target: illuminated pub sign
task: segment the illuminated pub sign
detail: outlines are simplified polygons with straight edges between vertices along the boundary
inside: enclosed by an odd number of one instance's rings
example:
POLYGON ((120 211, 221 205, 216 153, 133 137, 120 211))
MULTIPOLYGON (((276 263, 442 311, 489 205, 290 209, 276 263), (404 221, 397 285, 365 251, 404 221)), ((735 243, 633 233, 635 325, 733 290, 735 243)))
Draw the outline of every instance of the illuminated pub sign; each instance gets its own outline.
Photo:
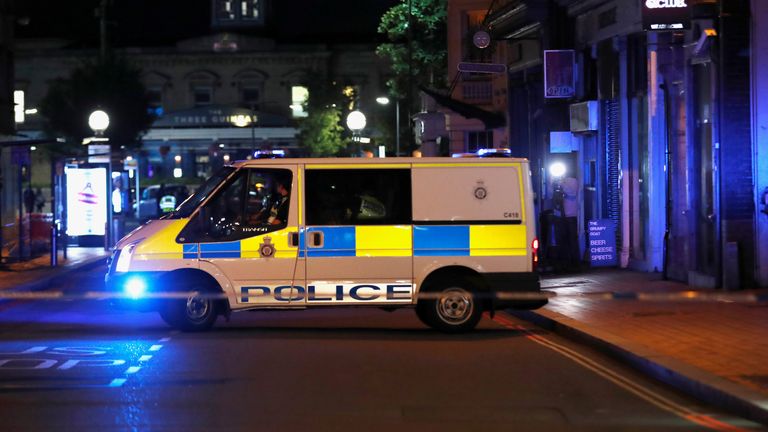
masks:
POLYGON ((688 4, 689 0, 643 0, 641 4, 642 11, 643 29, 653 31, 665 31, 686 29, 690 28, 690 12, 688 4))

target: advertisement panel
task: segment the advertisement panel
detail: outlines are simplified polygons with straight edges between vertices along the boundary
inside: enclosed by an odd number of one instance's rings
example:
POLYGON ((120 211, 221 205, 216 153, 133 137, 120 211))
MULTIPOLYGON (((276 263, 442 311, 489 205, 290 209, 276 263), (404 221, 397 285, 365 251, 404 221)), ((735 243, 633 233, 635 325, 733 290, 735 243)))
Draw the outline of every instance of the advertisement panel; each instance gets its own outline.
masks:
POLYGON ((72 236, 95 235, 105 235, 105 230, 107 219, 107 168, 88 168, 66 167, 65 171, 67 188, 67 235, 72 236))
POLYGON ((616 245, 616 227, 614 221, 609 219, 599 219, 597 220, 589 220, 587 229, 588 233, 590 264, 593 267, 597 267, 616 266, 618 263, 616 245))
POLYGON ((576 92, 575 85, 575 50, 544 50, 544 94, 545 98, 569 98, 574 97, 576 92))
POLYGON ((676 30, 689 29, 691 20, 689 6, 686 0, 644 0, 641 5, 642 11, 642 15, 643 29, 651 31, 672 31, 676 30))

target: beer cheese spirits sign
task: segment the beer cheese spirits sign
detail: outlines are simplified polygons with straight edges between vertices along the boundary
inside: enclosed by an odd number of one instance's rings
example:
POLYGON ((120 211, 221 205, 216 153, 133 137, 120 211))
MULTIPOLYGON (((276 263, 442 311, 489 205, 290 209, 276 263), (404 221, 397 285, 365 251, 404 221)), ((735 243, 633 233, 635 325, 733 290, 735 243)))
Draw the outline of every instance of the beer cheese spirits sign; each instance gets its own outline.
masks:
POLYGON ((614 221, 609 219, 600 219, 598 220, 589 220, 587 229, 588 233, 588 248, 590 256, 590 263, 592 267, 598 267, 613 266, 617 265, 616 240, 616 227, 614 221))
POLYGON ((67 235, 72 236, 95 235, 105 235, 105 228, 107 220, 107 168, 85 168, 67 167, 65 169, 67 188, 67 235))
POLYGON ((644 30, 657 31, 670 31, 686 29, 690 28, 690 12, 688 3, 692 0, 643 0, 641 3, 643 26, 644 30))
POLYGON ((575 50, 544 50, 544 57, 545 74, 544 79, 544 94, 545 98, 570 98, 574 97, 576 92, 575 85, 575 50))

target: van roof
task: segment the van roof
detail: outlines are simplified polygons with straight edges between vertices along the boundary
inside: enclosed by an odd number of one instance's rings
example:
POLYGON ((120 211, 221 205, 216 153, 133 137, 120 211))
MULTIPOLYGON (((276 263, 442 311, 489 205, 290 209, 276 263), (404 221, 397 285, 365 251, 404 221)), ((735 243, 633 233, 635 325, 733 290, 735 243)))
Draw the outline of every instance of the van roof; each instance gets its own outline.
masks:
POLYGON ((528 163, 528 160, 524 158, 476 158, 422 157, 423 158, 406 157, 391 157, 389 158, 290 158, 240 160, 235 162, 231 165, 235 167, 252 166, 277 165, 304 164, 317 165, 376 165, 413 164, 417 165, 422 164, 448 164, 452 165, 465 164, 486 164, 491 165, 508 164, 514 162, 528 163))

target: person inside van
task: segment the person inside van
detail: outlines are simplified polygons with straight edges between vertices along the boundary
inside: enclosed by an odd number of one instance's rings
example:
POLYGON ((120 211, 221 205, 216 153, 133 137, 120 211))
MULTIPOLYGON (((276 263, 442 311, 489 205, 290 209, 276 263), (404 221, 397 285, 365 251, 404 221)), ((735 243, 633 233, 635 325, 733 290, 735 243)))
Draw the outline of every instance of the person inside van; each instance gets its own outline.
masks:
POLYGON ((271 225, 283 225, 287 223, 289 200, 289 191, 282 180, 278 179, 276 182, 275 189, 277 193, 277 196, 270 209, 267 223, 271 225))

